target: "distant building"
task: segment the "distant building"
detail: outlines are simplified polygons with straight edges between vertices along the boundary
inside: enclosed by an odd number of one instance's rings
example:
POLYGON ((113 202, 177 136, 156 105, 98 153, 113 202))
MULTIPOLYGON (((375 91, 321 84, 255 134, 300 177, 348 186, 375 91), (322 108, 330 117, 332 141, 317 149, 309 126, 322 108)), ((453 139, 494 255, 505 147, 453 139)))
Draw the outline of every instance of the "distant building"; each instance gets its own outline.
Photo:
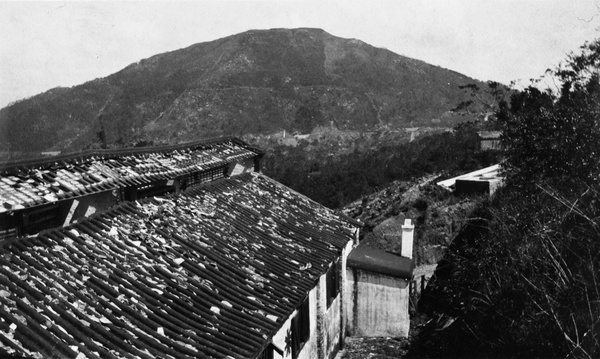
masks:
POLYGON ((502 131, 480 131, 476 134, 478 134, 478 150, 482 151, 495 150, 501 150, 501 139, 502 131))
POLYGON ((501 166, 498 164, 442 181, 437 182, 438 185, 457 194, 470 194, 475 193, 493 195, 498 188, 504 184, 504 177, 501 172, 501 166))
MULTIPOLYGON (((257 358, 331 358, 342 347, 348 331, 349 313, 361 313, 369 304, 370 294, 362 291, 350 301, 348 285, 361 286, 348 278, 348 258, 358 243, 360 223, 326 208, 260 173, 261 151, 233 137, 169 147, 90 152, 86 154, 0 165, 0 220, 3 236, 0 240, 0 326, 0 357, 11 356, 86 358, 156 357, 257 358)), ((399 265, 404 269, 378 274, 379 268, 356 268, 367 273, 405 280, 412 274, 412 259, 380 253, 392 267, 399 265)), ((401 318, 408 318, 408 308, 397 303, 396 289, 392 289, 389 303, 383 297, 371 303, 372 311, 393 309, 401 318)), ((407 334, 406 329, 392 333, 407 334)))

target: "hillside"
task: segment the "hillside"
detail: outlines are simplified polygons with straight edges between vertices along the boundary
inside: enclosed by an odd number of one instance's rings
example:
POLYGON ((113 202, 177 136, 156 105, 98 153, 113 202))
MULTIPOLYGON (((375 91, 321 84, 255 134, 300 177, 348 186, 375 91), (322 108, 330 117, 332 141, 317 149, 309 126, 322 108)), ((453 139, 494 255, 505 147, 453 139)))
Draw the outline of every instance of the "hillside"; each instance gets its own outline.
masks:
POLYGON ((274 29, 250 31, 144 59, 112 75, 69 88, 57 88, 13 104, 0 110, 0 147, 1 159, 36 156, 42 151, 72 152, 90 148, 136 146, 160 143, 174 143, 223 135, 270 134, 285 130, 289 133, 308 133, 317 128, 331 128, 337 131, 359 131, 389 130, 419 126, 450 127, 464 118, 450 111, 469 96, 457 86, 477 82, 469 77, 369 45, 359 40, 338 38, 320 29, 274 29))
POLYGON ((394 253, 400 253, 401 247, 401 228, 406 218, 411 219, 416 226, 414 258, 417 266, 437 264, 448 246, 460 228, 463 221, 468 218, 478 202, 482 200, 479 196, 456 197, 435 184, 435 180, 440 179, 439 175, 430 175, 410 182, 396 181, 382 191, 363 197, 362 201, 355 202, 343 207, 342 212, 353 218, 358 220, 365 224, 361 244, 377 248, 394 253))

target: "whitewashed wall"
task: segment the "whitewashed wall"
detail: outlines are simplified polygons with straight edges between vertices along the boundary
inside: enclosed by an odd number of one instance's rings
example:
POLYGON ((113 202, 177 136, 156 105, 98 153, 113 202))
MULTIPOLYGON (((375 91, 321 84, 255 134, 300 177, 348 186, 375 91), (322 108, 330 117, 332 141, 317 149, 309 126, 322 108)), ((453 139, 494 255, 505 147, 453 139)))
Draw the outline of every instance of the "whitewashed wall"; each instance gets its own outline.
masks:
POLYGON ((348 333, 352 336, 375 337, 407 337, 410 325, 409 308, 409 288, 407 280, 370 272, 354 268, 348 268, 346 272, 348 277, 346 290, 347 306, 348 333))
MULTIPOLYGON (((335 357, 336 353, 343 347, 343 341, 346 331, 346 315, 344 314, 346 302, 345 297, 347 292, 346 287, 346 261, 350 252, 354 247, 356 242, 348 242, 342 253, 341 277, 340 291, 329 307, 327 307, 327 287, 325 274, 320 277, 316 285, 309 293, 310 321, 310 333, 309 340, 304 344, 297 359, 331 358, 335 357)), ((291 347, 286 347, 286 339, 290 334, 292 317, 293 318, 298 314, 295 310, 272 339, 272 343, 283 351, 283 356, 275 351, 274 358, 287 359, 292 357, 291 347)), ((292 343, 287 339, 288 345, 292 343)))

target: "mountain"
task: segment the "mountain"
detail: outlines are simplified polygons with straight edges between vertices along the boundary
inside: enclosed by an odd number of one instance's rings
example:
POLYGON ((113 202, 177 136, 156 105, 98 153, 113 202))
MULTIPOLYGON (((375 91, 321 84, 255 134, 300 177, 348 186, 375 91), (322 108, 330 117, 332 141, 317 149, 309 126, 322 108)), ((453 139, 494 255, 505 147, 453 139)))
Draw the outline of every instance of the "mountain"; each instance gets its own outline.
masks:
POLYGON ((458 116, 451 111, 458 103, 470 99, 458 86, 478 82, 464 75, 371 46, 359 40, 338 38, 320 29, 291 29, 254 30, 151 57, 130 65, 117 73, 70 88, 57 88, 13 104, 0 110, 0 151, 4 156, 23 157, 43 151, 57 151, 70 152, 93 148, 109 148, 161 143, 174 143, 224 135, 269 134, 284 130, 290 132, 309 133, 316 127, 329 127, 337 130, 368 131, 419 126, 449 126, 458 116))

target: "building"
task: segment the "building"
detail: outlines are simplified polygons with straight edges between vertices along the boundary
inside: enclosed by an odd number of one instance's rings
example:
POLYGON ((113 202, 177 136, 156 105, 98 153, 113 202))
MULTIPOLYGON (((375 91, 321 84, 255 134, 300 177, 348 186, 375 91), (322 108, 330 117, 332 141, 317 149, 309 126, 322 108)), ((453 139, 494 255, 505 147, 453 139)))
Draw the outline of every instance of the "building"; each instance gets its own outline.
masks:
POLYGON ((259 170, 259 160, 264 153, 234 138, 223 138, 175 146, 109 151, 104 150, 59 156, 40 161, 24 161, 12 163, 0 163, 0 239, 35 234, 41 230, 69 224, 76 220, 107 209, 119 202, 136 200, 145 197, 175 193, 200 184, 237 173, 259 170))
POLYGON ((407 337, 409 333, 410 322, 409 311, 409 302, 410 292, 409 283, 413 276, 414 264, 412 258, 414 227, 408 218, 402 228, 402 249, 399 255, 366 246, 359 246, 352 251, 347 261, 347 275, 346 296, 348 304, 348 332, 350 336, 373 337, 407 337))
POLYGON ((502 186, 504 182, 504 177, 501 171, 501 165, 498 164, 452 178, 438 182, 436 184, 457 194, 485 194, 492 196, 498 188, 502 186))
POLYGON ((328 209, 259 173, 261 152, 238 139, 226 138, 177 146, 139 150, 107 151, 53 158, 47 162, 26 162, 2 165, 0 194, 3 236, 0 247, 0 356, 91 358, 137 357, 142 358, 331 358, 343 344, 348 324, 347 259, 358 243, 360 223, 328 209))
POLYGON ((477 149, 480 151, 497 150, 501 150, 501 141, 502 131, 477 131, 478 139, 478 144, 477 149))

